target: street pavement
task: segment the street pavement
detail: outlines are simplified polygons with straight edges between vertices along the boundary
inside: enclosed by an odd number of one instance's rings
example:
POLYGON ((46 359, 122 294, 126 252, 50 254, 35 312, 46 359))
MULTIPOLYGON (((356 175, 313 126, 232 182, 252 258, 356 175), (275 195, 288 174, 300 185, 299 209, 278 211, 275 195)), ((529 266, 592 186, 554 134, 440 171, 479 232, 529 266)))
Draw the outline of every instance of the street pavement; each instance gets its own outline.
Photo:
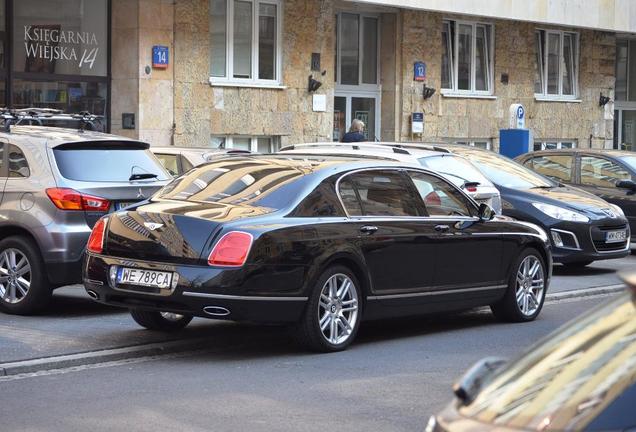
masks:
MULTIPOLYGON (((597 298, 572 299, 548 303, 537 321, 524 324, 504 324, 496 322, 491 314, 476 312, 413 319, 365 323, 356 342, 345 352, 329 354, 308 354, 297 350, 284 333, 267 327, 208 324, 210 343, 194 352, 134 359, 32 374, 0 377, 0 430, 16 432, 73 431, 246 431, 422 431, 429 415, 441 409, 451 398, 451 386, 454 380, 479 358, 492 355, 511 357, 568 320, 578 316, 601 301, 597 298)), ((134 324, 117 321, 112 313, 107 316, 119 330, 134 337, 134 324)))
MULTIPOLYGON (((195 341, 211 339, 219 346, 232 342, 244 329, 251 326, 197 318, 185 329, 177 333, 167 334, 144 330, 135 323, 126 311, 98 304, 92 301, 85 293, 82 287, 78 285, 63 288, 56 291, 53 298, 53 302, 46 312, 36 316, 26 317, 0 314, 0 376, 3 363, 36 358, 43 358, 68 354, 90 352, 112 348, 128 347, 188 339, 195 341)), ((596 262, 586 268, 573 270, 556 265, 549 293, 561 293, 574 290, 619 285, 620 281, 616 274, 621 271, 636 270, 636 254, 622 259, 596 262)), ((272 328, 272 332, 281 332, 281 328, 272 328)))

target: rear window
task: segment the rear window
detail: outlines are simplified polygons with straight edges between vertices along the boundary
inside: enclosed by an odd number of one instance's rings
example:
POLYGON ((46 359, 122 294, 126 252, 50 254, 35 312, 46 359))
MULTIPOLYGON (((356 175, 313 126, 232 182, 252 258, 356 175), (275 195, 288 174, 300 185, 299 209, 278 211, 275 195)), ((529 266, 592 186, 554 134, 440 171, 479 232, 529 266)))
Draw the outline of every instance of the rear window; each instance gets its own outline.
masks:
POLYGON ((167 180, 171 178, 158 161, 149 150, 136 148, 131 149, 123 147, 101 147, 97 145, 93 147, 84 146, 80 148, 68 147, 57 148, 53 150, 56 162, 62 176, 70 180, 92 182, 128 182, 133 175, 156 175, 156 177, 150 177, 143 179, 147 181, 158 180, 167 180))
POLYGON ((296 180, 302 177, 309 171, 302 168, 296 162, 283 160, 238 159, 221 160, 200 166, 182 176, 162 189, 158 196, 163 199, 179 200, 203 203, 217 203, 237 205, 241 204, 279 209, 287 205, 302 192, 302 187, 296 180))

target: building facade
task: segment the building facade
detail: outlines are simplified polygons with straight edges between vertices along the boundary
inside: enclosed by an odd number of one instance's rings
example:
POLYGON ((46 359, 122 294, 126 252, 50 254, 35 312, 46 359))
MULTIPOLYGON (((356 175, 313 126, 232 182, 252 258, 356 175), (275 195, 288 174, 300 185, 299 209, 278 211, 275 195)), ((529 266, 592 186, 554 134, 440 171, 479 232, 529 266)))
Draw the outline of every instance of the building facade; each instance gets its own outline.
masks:
POLYGON ((365 121, 368 140, 459 142, 498 150, 499 129, 508 128, 510 104, 523 103, 536 148, 581 147, 636 149, 636 39, 636 3, 628 0, 539 0, 535 1, 403 0, 370 1, 306 0, 6 0, 1 1, 3 50, 0 60, 0 103, 12 107, 43 106, 105 114, 107 128, 114 133, 140 138, 157 145, 222 146, 268 152, 284 144, 339 140, 355 118, 365 121), (413 113, 422 113, 423 123, 421 133, 412 125, 413 113), (161 58, 152 49, 157 46, 166 47, 161 58))

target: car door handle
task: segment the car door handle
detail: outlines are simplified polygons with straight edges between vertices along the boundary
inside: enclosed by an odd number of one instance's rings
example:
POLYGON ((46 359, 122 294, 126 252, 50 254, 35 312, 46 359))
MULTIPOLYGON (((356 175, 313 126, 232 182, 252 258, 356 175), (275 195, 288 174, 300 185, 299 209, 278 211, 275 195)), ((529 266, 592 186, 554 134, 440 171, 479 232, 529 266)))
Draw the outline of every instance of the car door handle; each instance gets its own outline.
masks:
POLYGON ((367 234, 371 234, 375 233, 378 229, 378 227, 376 226, 364 226, 360 228, 360 232, 367 234))
POLYGON ((443 232, 448 232, 450 229, 451 228, 447 225, 437 225, 434 227, 435 231, 445 233, 443 232))

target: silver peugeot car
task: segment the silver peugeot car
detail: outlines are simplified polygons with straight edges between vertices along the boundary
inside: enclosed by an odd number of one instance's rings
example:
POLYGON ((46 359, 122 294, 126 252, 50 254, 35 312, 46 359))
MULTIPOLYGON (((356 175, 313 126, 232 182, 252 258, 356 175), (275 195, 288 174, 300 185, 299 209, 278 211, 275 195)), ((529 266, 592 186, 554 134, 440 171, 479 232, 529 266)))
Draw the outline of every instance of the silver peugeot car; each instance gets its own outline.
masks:
POLYGON ((81 282, 81 264, 87 241, 94 223, 102 216, 148 198, 173 178, 149 150, 149 144, 123 137, 90 131, 38 126, 14 126, 6 125, 0 137, 0 310, 7 313, 29 314, 44 307, 56 287, 81 282))

